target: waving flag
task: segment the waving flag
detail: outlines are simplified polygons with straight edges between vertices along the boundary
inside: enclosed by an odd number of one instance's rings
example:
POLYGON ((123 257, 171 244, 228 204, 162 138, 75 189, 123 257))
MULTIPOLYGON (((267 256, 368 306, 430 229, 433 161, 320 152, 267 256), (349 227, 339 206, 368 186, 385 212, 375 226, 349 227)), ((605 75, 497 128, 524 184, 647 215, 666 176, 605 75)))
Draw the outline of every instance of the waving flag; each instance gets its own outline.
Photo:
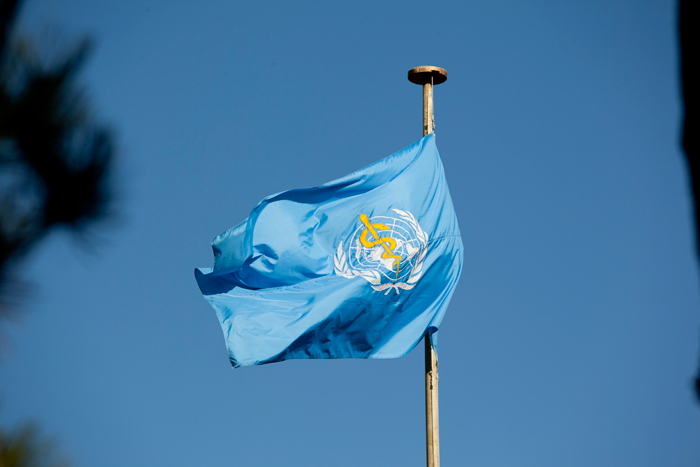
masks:
POLYGON ((440 325, 460 274, 462 265, 462 241, 435 141, 433 133, 408 147, 357 172, 319 187, 287 191, 264 198, 242 223, 215 238, 212 244, 215 258, 214 269, 196 269, 195 276, 203 295, 216 311, 224 333, 231 363, 236 367, 269 363, 298 358, 393 358, 407 354, 427 332, 430 336, 440 325))

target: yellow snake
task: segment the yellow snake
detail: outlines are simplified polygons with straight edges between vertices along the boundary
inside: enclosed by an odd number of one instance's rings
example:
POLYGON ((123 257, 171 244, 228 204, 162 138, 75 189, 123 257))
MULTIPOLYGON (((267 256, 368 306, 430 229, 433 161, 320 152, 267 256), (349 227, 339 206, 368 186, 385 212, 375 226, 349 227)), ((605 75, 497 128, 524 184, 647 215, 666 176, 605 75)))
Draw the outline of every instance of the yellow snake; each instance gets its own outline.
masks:
POLYGON ((393 251, 396 247, 396 242, 393 238, 387 237, 380 237, 375 230, 390 230, 390 227, 382 224, 372 224, 367 216, 364 213, 359 216, 361 221, 367 228, 360 234, 360 242, 367 248, 373 248, 373 247, 381 244, 385 251, 381 256, 386 259, 394 257, 394 263, 396 267, 396 274, 398 279, 400 264, 400 256, 393 253, 393 251), (371 241, 366 238, 368 233, 371 233, 376 240, 371 241))

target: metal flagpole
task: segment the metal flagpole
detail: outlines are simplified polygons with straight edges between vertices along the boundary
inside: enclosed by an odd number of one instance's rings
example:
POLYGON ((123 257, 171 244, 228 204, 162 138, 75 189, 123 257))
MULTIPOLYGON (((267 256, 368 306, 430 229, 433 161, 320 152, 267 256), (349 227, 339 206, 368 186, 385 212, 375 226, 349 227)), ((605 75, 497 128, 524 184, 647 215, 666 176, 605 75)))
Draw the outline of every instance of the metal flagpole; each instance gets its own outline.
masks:
MULTIPOLYGON (((439 467, 440 463, 439 448, 438 386, 438 367, 437 356, 427 333, 424 337, 425 347, 425 381, 426 403, 426 450, 428 467, 439 467)), ((409 81, 423 86, 423 137, 433 132, 434 126, 433 101, 433 86, 445 82, 447 78, 447 71, 441 68, 432 66, 421 66, 410 69, 408 73, 409 81)))

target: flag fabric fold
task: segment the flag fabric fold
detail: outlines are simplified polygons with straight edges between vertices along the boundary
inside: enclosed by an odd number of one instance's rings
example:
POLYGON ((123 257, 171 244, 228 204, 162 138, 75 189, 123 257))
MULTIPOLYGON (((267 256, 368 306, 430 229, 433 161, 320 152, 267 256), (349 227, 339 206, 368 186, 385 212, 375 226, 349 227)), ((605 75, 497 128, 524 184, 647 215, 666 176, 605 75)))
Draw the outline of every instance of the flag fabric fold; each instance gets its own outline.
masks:
POLYGON ((195 269, 195 275, 202 294, 215 310, 223 330, 231 362, 234 367, 262 364, 301 358, 393 358, 407 354, 426 333, 431 334, 438 329, 461 272, 463 248, 456 217, 435 143, 435 136, 431 134, 402 150, 350 175, 315 188, 286 191, 263 199, 242 223, 215 238, 212 244, 215 260, 213 269, 195 269))

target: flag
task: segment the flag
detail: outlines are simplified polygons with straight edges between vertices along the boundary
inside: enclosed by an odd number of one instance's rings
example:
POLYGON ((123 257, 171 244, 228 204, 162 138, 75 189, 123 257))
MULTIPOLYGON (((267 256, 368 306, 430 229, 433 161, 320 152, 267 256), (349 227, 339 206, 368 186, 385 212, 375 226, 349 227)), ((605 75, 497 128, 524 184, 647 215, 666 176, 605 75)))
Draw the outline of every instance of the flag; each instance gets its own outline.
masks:
POLYGON ((433 133, 402 150, 350 175, 314 188, 290 190, 264 198, 243 222, 215 238, 212 243, 215 259, 213 269, 195 269, 195 275, 202 294, 215 310, 223 330, 231 363, 235 367, 263 364, 301 358, 394 358, 407 354, 426 333, 432 336, 441 323, 462 269, 463 247, 457 221, 433 133))

